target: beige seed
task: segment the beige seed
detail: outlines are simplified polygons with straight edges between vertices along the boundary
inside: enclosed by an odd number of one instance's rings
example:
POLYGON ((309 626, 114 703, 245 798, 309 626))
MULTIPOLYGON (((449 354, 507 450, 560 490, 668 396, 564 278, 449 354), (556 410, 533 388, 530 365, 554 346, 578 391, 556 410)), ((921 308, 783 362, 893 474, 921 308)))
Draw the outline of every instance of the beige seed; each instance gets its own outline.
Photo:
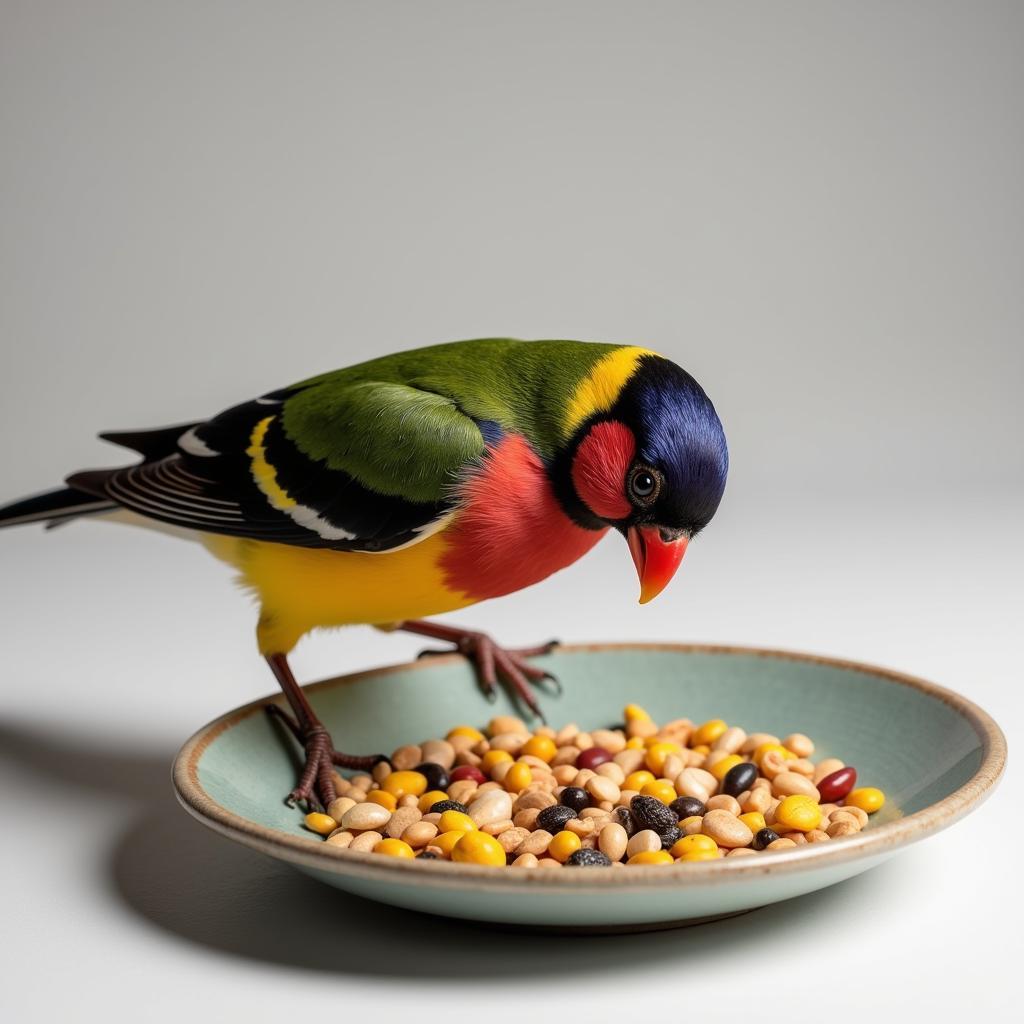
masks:
POLYGON ((378 786, 382 783, 387 776, 391 774, 393 769, 388 762, 382 761, 373 767, 371 774, 374 781, 378 786))
POLYGON ((736 816, 725 810, 711 810, 703 816, 701 832, 713 839, 719 846, 730 848, 749 846, 753 839, 753 833, 744 822, 740 821, 736 816))
POLYGON ((514 851, 517 855, 525 853, 530 853, 538 856, 544 853, 548 848, 553 837, 551 833, 541 828, 530 833, 520 844, 514 851))
POLYGON ((613 762, 619 765, 625 776, 639 769, 643 766, 645 759, 645 751, 628 748, 613 756, 613 762))
POLYGON ((374 781, 372 777, 365 773, 358 773, 350 778, 350 783, 355 786, 368 792, 374 785, 374 781))
POLYGON ((349 847, 353 841, 355 837, 353 833, 347 830, 337 829, 327 837, 326 842, 337 849, 344 849, 349 847))
POLYGON ((658 850, 662 849, 662 839, 658 833, 648 828, 635 833, 627 842, 626 851, 627 856, 631 857, 639 853, 658 850))
POLYGON ((658 733, 658 726, 653 721, 645 719, 635 719, 627 723, 626 728, 626 733, 629 738, 636 738, 634 737, 647 738, 653 736, 658 733))
POLYGON ((455 751, 451 744, 444 740, 435 739, 424 742, 421 746, 423 761, 426 762, 439 764, 447 770, 451 768, 454 763, 455 751))
POLYGON ((383 839, 383 835, 377 831, 367 831, 360 834, 354 838, 347 848, 350 850, 360 852, 371 852, 374 846, 383 839))
POLYGON ((516 757, 529 738, 529 734, 525 733, 508 732, 495 735, 490 741, 491 749, 504 751, 516 757))
POLYGON ((467 805, 467 813, 478 827, 498 821, 512 818, 513 797, 503 789, 498 788, 485 792, 482 786, 473 801, 467 805))
POLYGON ((475 737, 462 735, 453 735, 448 741, 455 751, 456 761, 460 752, 471 751, 472 747, 479 741, 475 737))
POLYGON ((396 749, 391 757, 391 762, 395 770, 411 770, 423 762, 423 753, 421 747, 417 745, 406 745, 396 749))
POLYGON ((556 733, 552 727, 547 725, 542 725, 534 729, 534 734, 540 736, 544 736, 553 740, 555 739, 556 733))
POLYGON ((787 763, 787 770, 803 776, 809 779, 813 779, 815 768, 814 764, 810 760, 803 758, 792 758, 787 763))
POLYGON ((611 780, 616 786, 621 787, 625 780, 625 774, 620 766, 613 761, 609 761, 599 765, 596 770, 597 774, 611 780))
POLYGON ((619 861, 625 853, 629 838, 624 828, 619 823, 608 823, 600 830, 598 845, 600 850, 604 853, 614 862, 619 861))
POLYGON ((747 733, 740 727, 733 726, 729 728, 718 737, 712 745, 712 749, 722 750, 729 754, 735 754, 743 745, 747 739, 747 733))
POLYGON ((342 796, 332 800, 327 809, 327 814, 335 820, 340 822, 343 818, 345 813, 352 807, 356 805, 357 801, 347 796, 342 796))
POLYGON ((514 827, 503 832, 497 837, 500 844, 506 853, 511 853, 518 848, 523 841, 529 836, 530 830, 520 827, 514 827))
POLYGON ((538 788, 533 788, 532 786, 519 795, 514 804, 514 811, 518 811, 533 808, 540 810, 557 804, 557 799, 550 793, 538 788))
POLYGON ((621 792, 620 787, 611 779, 599 775, 595 775, 587 781, 585 788, 588 793, 598 801, 609 801, 613 803, 619 799, 621 792))
POLYGON ((742 814, 740 802, 735 798, 731 796, 722 794, 711 797, 706 804, 706 810, 723 810, 735 816, 742 814))
POLYGON ((492 737, 503 734, 528 735, 530 731, 527 725, 518 717, 506 715, 494 716, 488 724, 487 733, 492 737))
POLYGON ((772 797, 769 788, 754 787, 750 792, 746 799, 740 801, 742 813, 755 812, 764 813, 770 804, 772 797))
POLYGON ((712 748, 705 756, 704 762, 701 766, 704 770, 709 771, 718 762, 730 756, 729 752, 725 750, 712 748))
POLYGON ((830 838, 840 838, 844 836, 856 834, 860 831, 852 822, 842 820, 829 824, 826 831, 830 838))
POLYGON ((585 788, 587 783, 592 778, 597 776, 593 770, 584 768, 577 771, 570 785, 581 788, 585 788))
POLYGON ((779 744, 779 738, 772 734, 758 732, 749 734, 744 742, 741 746, 739 752, 747 754, 753 753, 760 746, 766 743, 779 744))
POLYGON ((524 853, 515 858, 511 866, 515 868, 523 868, 530 869, 537 868, 539 863, 537 857, 530 853, 524 853))
POLYGON ((498 836, 505 832, 514 829, 514 822, 510 819, 506 819, 488 823, 480 827, 480 831, 493 836, 498 836))
POLYGON ((424 821, 435 825, 439 825, 441 814, 440 812, 425 813, 422 819, 424 821))
POLYGON ((478 741, 471 749, 473 753, 482 758, 490 749, 490 743, 486 738, 478 741))
POLYGON ((560 869, 563 865, 557 860, 547 857, 545 857, 538 860, 538 868, 560 869))
POLYGON ((541 809, 539 808, 527 808, 516 813, 513 818, 514 826, 523 828, 532 831, 534 828, 541 809))
POLYGON ((633 797, 640 794, 638 790, 623 789, 620 792, 620 796, 616 804, 616 806, 628 807, 633 797))
POLYGON ((717 780, 707 772, 695 767, 691 767, 683 770, 674 781, 677 792, 681 795, 693 797, 706 803, 717 784, 717 780), (707 782, 710 777, 712 785, 707 782))
POLYGON ((418 807, 418 798, 412 794, 404 794, 398 801, 398 808, 411 807, 418 807))
POLYGON ((555 780, 558 785, 569 785, 575 777, 577 770, 574 765, 567 764, 565 765, 560 765, 554 768, 552 773, 555 780))
POLYGON ((386 835, 391 838, 400 838, 405 830, 411 825, 421 820, 422 814, 416 806, 400 807, 393 813, 384 830, 386 835))
POLYGON ((352 786, 348 779, 344 778, 336 769, 332 774, 336 792, 336 796, 347 796, 352 786))
POLYGON ((703 818, 699 815, 694 815, 684 819, 680 822, 679 827, 685 835, 697 834, 701 831, 703 818))
POLYGON ((373 802, 358 803, 349 809, 343 817, 341 824, 346 829, 360 831, 372 830, 385 825, 391 817, 391 812, 385 808, 373 802))
POLYGON ((797 844, 791 839, 781 837, 769 844, 765 849, 768 850, 772 850, 795 849, 797 844))
POLYGON ((473 780, 467 779, 454 782, 450 785, 448 789, 449 798, 461 803, 466 804, 472 800, 477 789, 477 785, 473 780))
POLYGON ((775 775, 772 781, 772 791, 774 796, 783 797, 791 795, 805 795, 811 797, 817 802, 820 798, 819 792, 810 780, 801 775, 786 770, 775 775))
POLYGON ((571 744, 574 738, 580 731, 577 723, 569 723, 557 732, 555 739, 556 746, 561 747, 571 744))
POLYGON ((574 745, 578 747, 581 751, 596 746, 590 733, 584 732, 578 732, 574 738, 574 745))
POLYGON ((726 855, 727 857, 731 857, 752 855, 756 855, 756 851, 749 848, 739 847, 730 850, 726 855))
POLYGON ((816 765, 813 781, 817 785, 821 780, 839 770, 845 766, 844 762, 837 758, 826 758, 816 765))
POLYGON ((625 749, 626 743, 626 739, 623 733, 617 730, 598 729, 591 732, 591 736, 594 741, 594 744, 607 750, 613 755, 620 752, 625 749))
POLYGON ((420 820, 408 826, 402 834, 401 839, 414 849, 419 849, 429 844, 438 834, 437 825, 420 820))
POLYGON ((814 843, 826 841, 830 838, 825 830, 815 829, 806 833, 806 838, 808 843, 814 843))
POLYGON ((659 738, 667 742, 674 742, 684 747, 689 740, 694 728, 694 723, 685 717, 667 722, 658 733, 659 738))
POLYGON ((866 811, 861 808, 850 805, 845 805, 840 808, 844 813, 853 815, 858 821, 861 828, 866 827, 869 821, 869 817, 866 811))
POLYGON ((829 819, 829 824, 833 824, 844 821, 850 823, 856 831, 860 831, 863 826, 857 817, 849 812, 845 809, 839 809, 830 814, 829 819))
POLYGON ((663 778, 674 779, 688 766, 686 760, 680 755, 672 753, 665 757, 661 774, 663 778))
POLYGON ((565 765, 574 766, 580 752, 578 747, 571 745, 561 747, 557 748, 556 753, 551 762, 552 769, 565 765))
POLYGON ((788 760, 781 754, 774 750, 770 750, 763 754, 760 760, 759 769, 762 775, 771 781, 779 774, 787 771, 788 760))
POLYGON ((801 733, 793 733, 788 736, 782 741, 782 745, 800 758, 807 758, 814 752, 814 743, 809 737, 801 733))
POLYGON ((576 817, 567 821, 564 827, 566 831, 569 831, 581 837, 588 836, 594 833, 596 827, 593 819, 576 817))
POLYGON ((805 845, 807 841, 806 835, 798 831, 784 833, 781 837, 790 839, 797 845, 805 845))

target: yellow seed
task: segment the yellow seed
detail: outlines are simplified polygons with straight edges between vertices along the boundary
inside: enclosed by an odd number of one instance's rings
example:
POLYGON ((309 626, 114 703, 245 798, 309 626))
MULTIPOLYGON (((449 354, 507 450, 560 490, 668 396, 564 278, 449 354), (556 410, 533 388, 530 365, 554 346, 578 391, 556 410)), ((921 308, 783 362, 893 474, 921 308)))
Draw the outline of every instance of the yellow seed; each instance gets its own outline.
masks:
POLYGON ((650 865, 669 865, 673 863, 673 857, 667 850, 656 850, 654 851, 643 851, 632 856, 627 862, 628 865, 637 865, 641 866, 650 865))
POLYGON ((477 826, 470 816, 454 809, 450 809, 443 812, 438 823, 438 828, 440 832, 460 831, 465 832, 476 830, 477 826))
POLYGON ((682 749, 677 743, 661 741, 653 744, 647 748, 645 762, 648 769, 656 775, 661 775, 666 759, 671 755, 678 755, 682 753, 682 749))
POLYGON ((483 832, 463 832, 451 851, 451 859, 456 862, 505 867, 507 860, 505 850, 495 838, 483 832))
POLYGON ((381 788, 392 795, 397 799, 409 794, 418 797, 426 791, 428 783, 426 777, 419 772, 406 770, 392 772, 384 778, 381 788))
POLYGON ((338 827, 338 823, 332 818, 329 815, 317 812, 310 812, 304 818, 306 827, 315 832, 322 835, 328 835, 338 827))
POLYGON ((636 704, 629 704, 624 709, 624 718, 626 722, 639 721, 646 721, 650 720, 650 715, 644 708, 636 704))
POLYGON ((803 795, 792 795, 783 799, 776 808, 774 827, 776 831, 789 830, 808 832, 818 827, 822 818, 821 808, 813 798, 803 795))
POLYGON ((709 770, 712 775, 720 782, 724 780, 726 773, 738 764, 743 763, 744 759, 738 755, 728 755, 715 762, 709 770))
POLYGON ((468 833, 463 830, 455 830, 441 833, 431 840, 428 845, 439 848, 445 857, 450 857, 452 850, 455 845, 463 836, 468 833))
POLYGON ((425 793, 420 797, 417 805, 422 814, 428 813, 431 806, 435 803, 449 799, 448 794, 440 790, 433 790, 425 793))
POLYGON ((520 792, 530 785, 533 780, 531 768, 526 764, 517 762, 513 764, 504 777, 503 782, 506 789, 510 792, 520 792))
POLYGON ((558 748, 550 737, 542 735, 534 735, 524 744, 520 751, 520 755, 526 755, 535 756, 549 764, 554 757, 558 748))
POLYGON ((785 758, 788 755, 793 756, 779 743, 766 742, 759 745, 752 756, 753 762, 759 765, 764 755, 769 752, 774 752, 785 758))
POLYGON ((738 819, 744 823, 755 834, 766 826, 764 815, 759 812, 754 811, 745 813, 738 816, 738 819))
POLYGON ((716 848, 716 851, 700 850, 688 853, 679 858, 680 862, 710 861, 720 859, 720 855, 716 848))
POLYGON ((632 737, 627 740, 626 745, 626 749, 645 749, 645 744, 643 737, 632 737))
POLYGON ((692 747, 691 749, 693 752, 705 755, 710 752, 710 746, 707 744, 699 744, 692 747))
POLYGON ((501 762, 514 760, 512 756, 508 751, 496 749, 493 749, 486 752, 483 757, 480 766, 482 772, 489 774, 496 765, 501 762))
POLYGON ((696 745, 707 744, 709 745, 725 732, 728 727, 726 722, 720 719, 712 719, 699 726, 692 736, 692 742, 696 745))
POLYGON ((629 774, 625 779, 621 788, 631 790, 641 791, 646 784, 656 781, 653 773, 643 770, 638 770, 629 774))
POLYGON ((677 795, 674 784, 670 780, 664 779, 657 779, 647 783, 641 788, 641 793, 646 796, 652 796, 666 804, 670 803, 676 799, 677 795))
POLYGON ((454 738, 461 737, 466 737, 478 742, 486 737, 477 729, 471 726, 465 725, 460 725, 450 730, 445 738, 449 741, 454 738))
POLYGON ((397 800, 396 796, 389 792, 379 789, 374 789, 367 793, 366 802, 374 802, 390 811, 394 811, 397 806, 397 800))
POLYGON ((572 854, 581 848, 581 838, 574 833, 566 830, 558 833, 552 838, 546 854, 563 864, 572 854))
POLYGON ((414 858, 414 853, 410 845, 399 839, 391 838, 387 838, 376 843, 373 848, 374 853, 395 857, 411 859, 414 858))
POLYGON ((701 834, 685 835, 673 845, 670 851, 673 857, 682 857, 697 851, 713 852, 716 856, 718 848, 715 840, 708 836, 701 834))
POLYGON ((862 787, 851 791, 844 800, 844 805, 858 808, 869 814, 875 813, 885 804, 885 794, 880 790, 873 787, 862 787))

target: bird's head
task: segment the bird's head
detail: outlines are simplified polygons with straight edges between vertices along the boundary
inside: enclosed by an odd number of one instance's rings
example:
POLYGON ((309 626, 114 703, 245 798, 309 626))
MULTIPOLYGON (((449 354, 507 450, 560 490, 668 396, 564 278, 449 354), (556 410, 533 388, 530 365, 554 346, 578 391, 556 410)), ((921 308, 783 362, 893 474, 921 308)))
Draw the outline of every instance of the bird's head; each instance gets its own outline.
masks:
POLYGON ((615 527, 626 538, 640 579, 642 604, 657 596, 674 576, 690 541, 714 516, 724 491, 728 467, 728 454, 724 431, 712 403, 694 379, 671 361, 652 354, 642 357, 610 408, 586 419, 574 433, 561 461, 562 475, 561 495, 572 516, 582 525, 594 528, 615 527))

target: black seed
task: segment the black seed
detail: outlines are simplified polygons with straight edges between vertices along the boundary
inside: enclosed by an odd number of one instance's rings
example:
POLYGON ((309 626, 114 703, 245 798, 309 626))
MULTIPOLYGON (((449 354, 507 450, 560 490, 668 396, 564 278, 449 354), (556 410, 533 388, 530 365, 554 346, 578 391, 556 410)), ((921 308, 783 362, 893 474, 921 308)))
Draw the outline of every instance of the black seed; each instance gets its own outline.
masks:
POLYGON ((668 806, 677 816, 680 821, 692 816, 703 816, 706 812, 705 805, 697 798, 686 796, 682 796, 671 802, 668 806))
POLYGON ((683 832, 676 826, 669 828, 656 830, 661 837, 663 849, 669 849, 683 836, 683 832))
POLYGON ((423 775, 427 780, 427 790, 447 790, 450 783, 449 775, 443 766, 435 763, 427 762, 419 765, 413 770, 423 775))
POLYGON ((577 817, 577 812, 570 807, 562 805, 556 805, 542 809, 536 820, 536 828, 546 830, 553 835, 562 830, 568 821, 577 817))
POLYGON ((467 807, 463 804, 455 800, 447 799, 436 802, 431 805, 428 813, 440 813, 449 810, 455 810, 463 813, 467 813, 467 807))
POLYGON ((438 854, 431 851, 424 850, 420 852, 416 855, 416 859, 441 859, 438 854))
POLYGON ((565 806, 570 808, 577 813, 590 805, 591 799, 589 795, 584 789, 577 787, 568 787, 562 791, 560 798, 560 803, 565 806))
POLYGON ((631 837, 637 829, 631 813, 628 808, 619 806, 615 808, 612 814, 613 822, 622 826, 627 833, 627 837, 631 837))
POLYGON ((769 827, 765 827, 757 832, 754 837, 752 845, 757 850, 762 850, 779 838, 779 835, 769 827))
POLYGON ((677 825, 678 820, 669 807, 656 798, 638 794, 631 799, 630 810, 635 820, 640 827, 657 831, 677 825))
POLYGON ((582 866, 586 867, 595 866, 610 867, 612 862, 609 857, 602 852, 596 849, 588 849, 584 848, 576 851, 568 857, 564 864, 567 866, 582 866))
POLYGON ((742 762, 731 768, 724 777, 722 784, 722 793, 734 797, 749 789, 758 776, 758 768, 751 762, 742 762))

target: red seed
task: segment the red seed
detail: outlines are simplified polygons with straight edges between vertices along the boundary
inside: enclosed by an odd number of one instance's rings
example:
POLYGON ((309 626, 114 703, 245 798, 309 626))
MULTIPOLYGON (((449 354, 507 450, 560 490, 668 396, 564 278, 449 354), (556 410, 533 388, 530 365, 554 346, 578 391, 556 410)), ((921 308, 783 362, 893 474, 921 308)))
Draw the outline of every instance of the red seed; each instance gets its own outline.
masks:
POLYGON ((821 802, 826 803, 835 803, 842 799, 854 788, 857 777, 856 769, 851 766, 846 766, 823 778, 817 785, 821 802))
POLYGON ((485 776, 477 767, 469 765, 463 765, 452 770, 449 776, 449 780, 451 783, 463 780, 471 780, 482 786, 487 780, 485 776))
POLYGON ((594 770, 601 764, 609 762, 613 760, 613 755, 606 749, 598 746, 594 746, 582 751, 578 756, 576 762, 576 767, 580 769, 587 769, 594 770))

